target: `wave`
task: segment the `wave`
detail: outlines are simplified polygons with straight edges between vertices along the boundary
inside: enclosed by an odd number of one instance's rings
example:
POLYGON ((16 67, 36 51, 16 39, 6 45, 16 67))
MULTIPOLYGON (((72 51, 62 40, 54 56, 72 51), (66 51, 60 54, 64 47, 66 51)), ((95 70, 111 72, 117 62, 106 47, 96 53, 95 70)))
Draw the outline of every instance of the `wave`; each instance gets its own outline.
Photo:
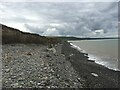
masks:
POLYGON ((95 61, 95 63, 99 64, 108 68, 109 69, 116 71, 120 71, 120 69, 117 68, 119 67, 111 67, 110 68, 109 63, 110 62, 104 61, 99 57, 92 54, 90 54, 86 52, 86 51, 75 45, 71 42, 70 43, 71 47, 74 48, 83 53, 86 53, 88 54, 88 60, 95 61))

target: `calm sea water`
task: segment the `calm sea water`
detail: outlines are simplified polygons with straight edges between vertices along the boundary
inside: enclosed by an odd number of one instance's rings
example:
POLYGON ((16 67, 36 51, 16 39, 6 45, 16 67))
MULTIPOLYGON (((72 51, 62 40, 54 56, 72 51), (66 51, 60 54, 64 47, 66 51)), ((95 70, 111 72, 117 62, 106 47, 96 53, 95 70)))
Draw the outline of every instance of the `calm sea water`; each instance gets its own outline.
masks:
POLYGON ((70 41, 71 43, 77 47, 82 49, 84 53, 85 52, 88 53, 90 61, 91 60, 95 60, 96 63, 104 65, 104 66, 110 68, 108 69, 119 70, 120 70, 120 69, 118 69, 118 63, 119 65, 118 60, 118 40, 116 39, 106 39, 104 40, 90 40, 74 41, 70 41))

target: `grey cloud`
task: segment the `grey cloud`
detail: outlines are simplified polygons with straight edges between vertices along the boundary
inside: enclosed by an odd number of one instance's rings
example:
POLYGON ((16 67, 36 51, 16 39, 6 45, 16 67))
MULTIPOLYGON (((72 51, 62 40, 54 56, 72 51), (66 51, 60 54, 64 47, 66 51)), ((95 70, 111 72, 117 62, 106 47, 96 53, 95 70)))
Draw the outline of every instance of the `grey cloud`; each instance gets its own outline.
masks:
POLYGON ((118 2, 118 19, 120 22, 120 2, 118 2))
POLYGON ((40 34, 44 33, 45 29, 43 28, 33 26, 26 24, 23 25, 31 32, 40 34))
POLYGON ((104 2, 106 3, 100 2, 95 2, 77 3, 64 3, 66 2, 60 3, 55 3, 57 2, 51 3, 40 3, 32 2, 28 3, 14 3, 3 4, 4 8, 0 9, 1 10, 5 9, 6 11, 3 13, 6 14, 10 13, 12 14, 8 17, 3 17, 4 24, 6 20, 7 23, 13 22, 18 23, 24 23, 24 27, 30 31, 31 32, 35 32, 42 35, 62 35, 81 36, 86 36, 90 37, 92 36, 96 37, 96 35, 100 37, 101 36, 103 35, 99 34, 99 35, 94 32, 97 30, 103 30, 104 32, 104 36, 107 36, 114 33, 116 34, 117 30, 117 22, 118 16, 117 3, 113 2, 104 2), (57 26, 55 25, 49 25, 52 24, 58 24, 57 26), (15 19, 14 15, 20 17, 16 17, 15 19))

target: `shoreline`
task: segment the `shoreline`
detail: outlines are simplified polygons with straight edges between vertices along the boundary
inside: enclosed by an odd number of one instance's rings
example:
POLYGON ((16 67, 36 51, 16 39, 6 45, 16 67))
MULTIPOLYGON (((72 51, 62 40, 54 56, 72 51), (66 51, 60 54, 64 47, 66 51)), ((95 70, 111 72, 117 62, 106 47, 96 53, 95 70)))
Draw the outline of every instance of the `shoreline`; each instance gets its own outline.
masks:
POLYGON ((96 56, 92 54, 87 53, 86 51, 75 45, 71 42, 67 42, 70 43, 71 47, 74 48, 80 52, 83 53, 87 54, 88 55, 84 55, 88 57, 88 61, 95 62, 95 63, 103 66, 111 70, 118 71, 120 71, 118 68, 112 68, 104 64, 102 61, 100 62, 97 61, 99 58, 101 61, 101 58, 96 56))
POLYGON ((83 53, 80 52, 76 49, 71 47, 70 43, 66 42, 62 42, 64 43, 56 45, 53 47, 57 50, 56 51, 55 55, 52 51, 47 50, 47 46, 42 45, 30 44, 7 44, 2 46, 3 50, 2 54, 3 60, 3 66, 2 68, 4 77, 3 78, 3 88, 21 88, 19 87, 26 88, 30 87, 33 88, 81 88, 118 88, 120 72, 117 72, 109 69, 101 65, 99 65, 93 62, 88 61, 88 57, 83 53), (12 79, 15 82, 11 82, 12 79), (18 74, 15 72, 19 72, 18 74), (39 77, 40 74, 40 79, 39 77))
POLYGON ((70 61, 75 70, 77 71, 80 77, 82 77, 83 81, 84 79, 85 86, 83 87, 88 88, 118 88, 119 84, 119 77, 118 77, 120 74, 120 72, 118 71, 116 71, 109 69, 106 67, 102 65, 96 64, 98 63, 88 61, 88 57, 84 55, 86 54, 84 53, 83 53, 74 48, 71 47, 70 43, 67 42, 63 44, 62 49, 62 53, 65 54, 67 60, 70 61), (69 55, 74 54, 71 56, 69 55))
POLYGON ((20 88, 33 88, 31 89, 42 88, 47 89, 51 88, 55 89, 64 88, 72 89, 87 88, 118 88, 119 84, 120 78, 119 79, 120 72, 114 71, 107 68, 94 62, 88 61, 88 56, 84 53, 80 52, 76 49, 71 47, 70 43, 63 41, 60 40, 56 38, 52 38, 41 36, 37 34, 27 33, 22 32, 16 29, 12 28, 2 25, 2 77, 2 83, 3 89, 20 88))

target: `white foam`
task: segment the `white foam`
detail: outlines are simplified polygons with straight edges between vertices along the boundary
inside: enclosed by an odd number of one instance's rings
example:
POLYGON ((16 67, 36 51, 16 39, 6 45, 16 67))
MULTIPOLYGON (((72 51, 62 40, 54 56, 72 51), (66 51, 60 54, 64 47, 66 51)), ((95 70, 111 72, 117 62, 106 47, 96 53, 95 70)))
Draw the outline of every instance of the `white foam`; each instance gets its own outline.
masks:
POLYGON ((76 49, 81 52, 85 53, 85 51, 81 49, 81 48, 77 46, 72 43, 70 43, 71 47, 76 49))
POLYGON ((101 58, 91 54, 88 54, 88 58, 89 56, 88 60, 94 60, 95 62, 96 63, 104 66, 108 68, 109 69, 116 71, 120 71, 118 68, 119 67, 114 67, 110 66, 110 63, 106 61, 103 61, 101 58))
POLYGON ((97 60, 99 58, 94 56, 95 55, 89 54, 88 53, 88 58, 89 56, 88 60, 97 60))

